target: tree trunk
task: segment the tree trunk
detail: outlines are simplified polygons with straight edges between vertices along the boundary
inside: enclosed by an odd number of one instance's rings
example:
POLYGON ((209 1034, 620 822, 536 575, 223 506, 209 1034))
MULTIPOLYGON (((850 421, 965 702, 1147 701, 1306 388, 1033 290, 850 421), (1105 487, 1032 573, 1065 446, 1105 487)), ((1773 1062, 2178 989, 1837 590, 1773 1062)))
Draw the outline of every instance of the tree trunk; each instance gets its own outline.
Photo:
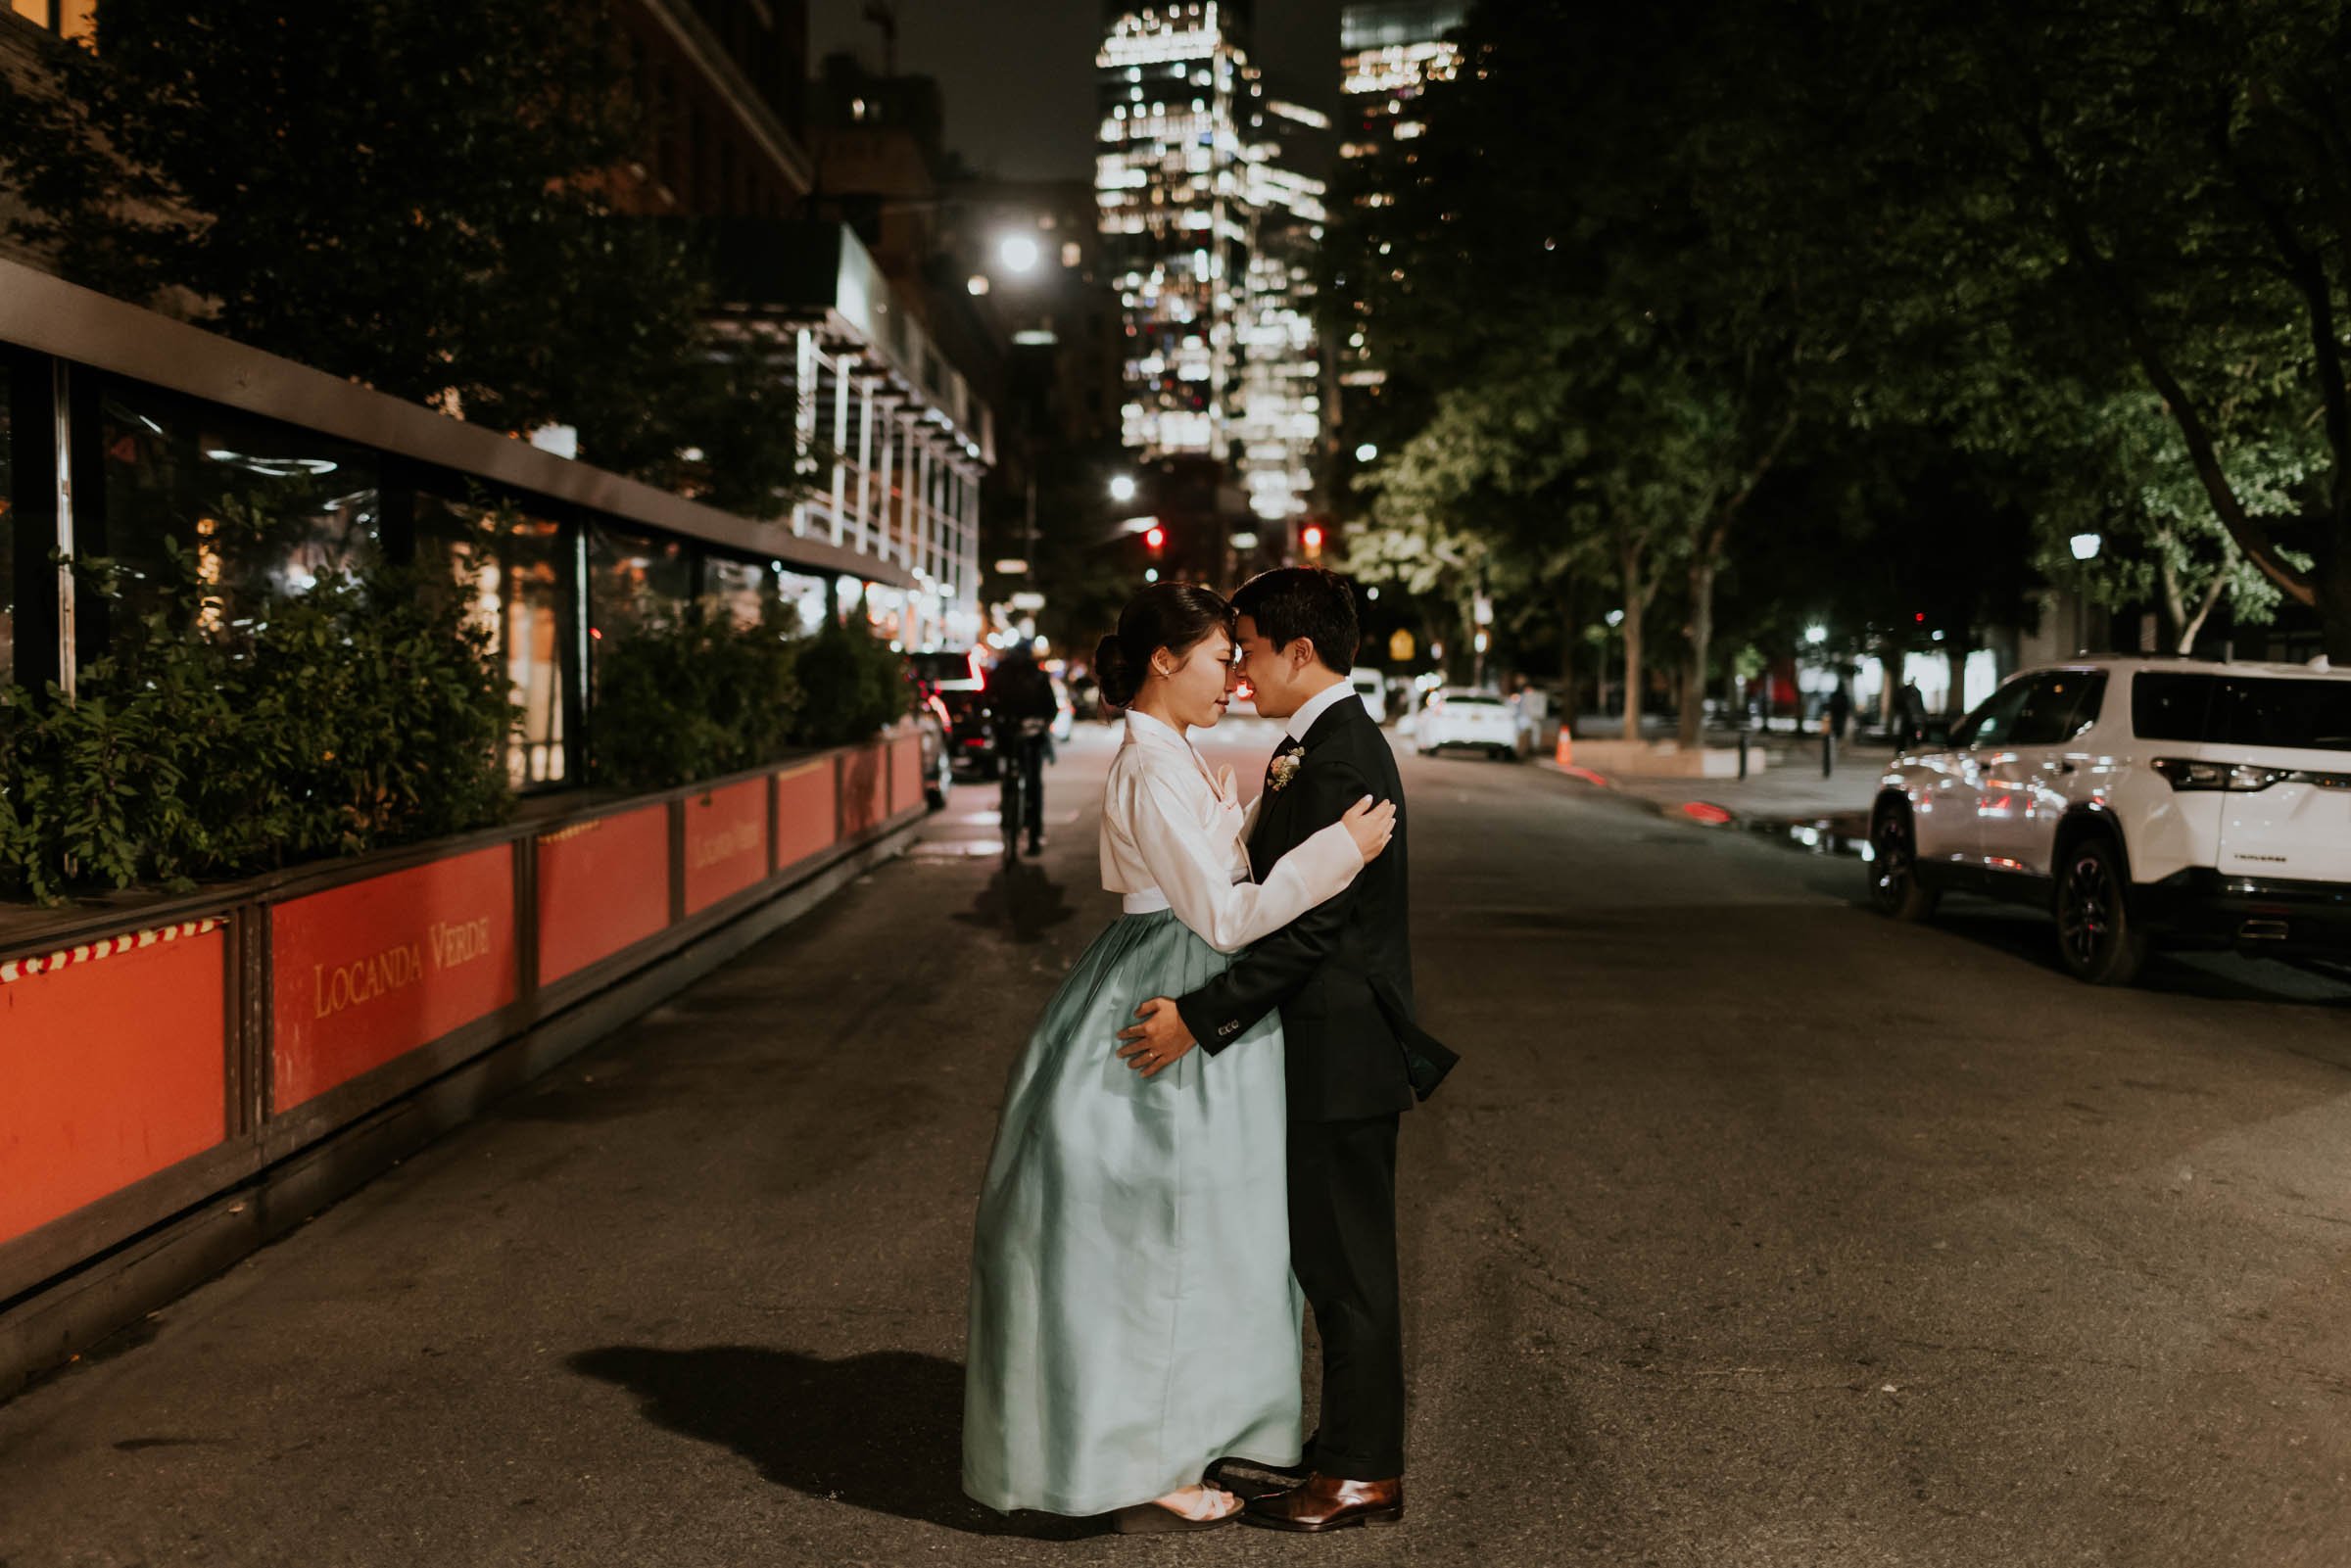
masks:
POLYGON ((1648 594, 1643 574, 1645 564, 1641 545, 1629 541, 1621 546, 1620 557, 1623 581, 1624 690, 1622 708, 1624 740, 1639 740, 1643 703, 1643 622, 1648 594))
POLYGON ((2231 558, 2215 576, 2199 605, 2192 614, 2184 619, 2179 630, 2176 650, 2183 655, 2191 654, 2196 640, 2223 596, 2231 574, 2236 563, 2231 558))
POLYGON ((1690 605, 1678 738, 1683 749, 1699 749, 1703 744, 1704 692, 1713 625, 1713 598, 1718 563, 1712 551, 1702 551, 1691 563, 1689 571, 1690 605))
MULTIPOLYGON (((2186 603, 2184 587, 2171 558, 2169 539, 2159 536, 2155 542, 2158 552, 2158 574, 2159 605, 2164 639, 2179 651, 2185 654, 2192 641, 2193 633, 2187 629, 2190 616, 2186 603)), ((2216 584, 2225 583, 2226 576, 2225 572, 2216 575, 2216 584)))

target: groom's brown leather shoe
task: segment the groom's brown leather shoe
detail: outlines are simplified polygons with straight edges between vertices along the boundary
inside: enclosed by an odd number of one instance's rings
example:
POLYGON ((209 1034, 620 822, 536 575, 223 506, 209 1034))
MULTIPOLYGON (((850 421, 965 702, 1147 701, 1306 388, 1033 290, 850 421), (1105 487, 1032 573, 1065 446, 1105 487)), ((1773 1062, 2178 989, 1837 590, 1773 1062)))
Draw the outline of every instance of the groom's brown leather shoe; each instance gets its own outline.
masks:
POLYGON ((1300 1487, 1273 1497, 1252 1499, 1247 1505, 1243 1522, 1259 1527, 1303 1533, 1316 1533, 1356 1526, 1381 1526, 1401 1523, 1405 1512, 1402 1478, 1374 1481, 1346 1480, 1313 1473, 1300 1487))

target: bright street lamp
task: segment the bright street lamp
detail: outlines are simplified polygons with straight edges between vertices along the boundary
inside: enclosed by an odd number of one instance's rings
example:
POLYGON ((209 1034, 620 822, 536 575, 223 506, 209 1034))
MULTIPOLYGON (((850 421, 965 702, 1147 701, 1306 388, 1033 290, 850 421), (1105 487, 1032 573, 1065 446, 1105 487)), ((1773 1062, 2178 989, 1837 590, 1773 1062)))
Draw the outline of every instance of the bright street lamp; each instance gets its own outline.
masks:
POLYGON ((2102 544, 2101 536, 2093 531, 2074 534, 2069 541, 2071 552, 2078 565, 2075 593, 2075 641, 2078 651, 2087 651, 2089 563, 2099 554, 2102 544))
POLYGON ((1378 449, 1374 443, 1366 442, 1358 446, 1355 451, 1355 457, 1359 462, 1367 463, 1375 459, 1378 454, 1378 449))
POLYGON ((1825 643, 1828 635, 1827 628, 1820 624, 1812 624, 1805 629, 1804 639, 1807 643, 1815 646, 1825 643))
POLYGON ((1025 274, 1034 269, 1040 260, 1040 250, 1034 238, 1025 233, 1016 233, 1005 236, 999 243, 998 260, 1005 268, 1014 273, 1025 274))
POLYGON ((1114 500, 1125 502, 1132 499, 1137 493, 1137 482, 1131 475, 1120 474, 1113 477, 1109 483, 1109 494, 1114 500))

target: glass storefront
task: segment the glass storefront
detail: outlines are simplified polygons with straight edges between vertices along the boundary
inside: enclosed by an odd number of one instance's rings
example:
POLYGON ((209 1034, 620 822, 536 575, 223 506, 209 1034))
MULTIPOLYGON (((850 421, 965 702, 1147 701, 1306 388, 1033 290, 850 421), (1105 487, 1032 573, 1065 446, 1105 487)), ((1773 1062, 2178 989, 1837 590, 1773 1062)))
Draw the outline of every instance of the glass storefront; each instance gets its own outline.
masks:
POLYGON ((644 627, 670 623, 683 617, 692 604, 692 572, 688 553, 683 543, 601 523, 591 526, 589 546, 590 621, 592 641, 628 637, 644 627))
POLYGON ((11 0, 10 8, 16 16, 68 38, 83 38, 93 35, 98 0, 11 0))
POLYGON ((366 450, 148 389, 120 384, 109 387, 100 400, 104 471, 102 550, 122 572, 117 613, 137 618, 186 597, 196 630, 207 631, 256 616, 271 595, 302 594, 329 570, 360 570, 380 559, 378 459, 366 450))
POLYGON ((703 561, 702 599, 706 613, 724 616, 738 628, 746 629, 760 624, 763 619, 773 620, 789 635, 806 634, 822 623, 830 583, 828 579, 790 571, 779 561, 763 563, 742 561, 710 554, 703 561))
POLYGON ((15 615, 16 590, 15 572, 16 537, 15 476, 13 466, 13 382, 5 356, 0 356, 0 689, 16 681, 15 615))
POLYGON ((475 623, 488 631, 508 673, 519 713, 509 744, 509 778, 518 790, 560 784, 570 777, 566 732, 565 630, 569 623, 570 548, 564 526, 513 508, 462 502, 421 493, 416 497, 415 531, 420 559, 445 562, 454 577, 461 571, 473 579, 475 623))
POLYGON ((745 632, 755 627, 771 613, 773 574, 762 565, 711 555, 704 560, 702 597, 704 609, 714 622, 722 621, 745 632))

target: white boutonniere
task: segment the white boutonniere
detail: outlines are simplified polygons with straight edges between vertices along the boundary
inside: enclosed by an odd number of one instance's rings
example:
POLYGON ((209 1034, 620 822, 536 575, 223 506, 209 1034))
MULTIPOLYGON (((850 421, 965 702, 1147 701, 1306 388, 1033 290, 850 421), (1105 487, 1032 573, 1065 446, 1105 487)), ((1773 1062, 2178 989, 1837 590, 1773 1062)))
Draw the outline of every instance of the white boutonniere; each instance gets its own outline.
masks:
POLYGON ((1303 751, 1292 751, 1276 757, 1271 765, 1268 788, 1273 792, 1279 792, 1292 781, 1302 765, 1303 751))

